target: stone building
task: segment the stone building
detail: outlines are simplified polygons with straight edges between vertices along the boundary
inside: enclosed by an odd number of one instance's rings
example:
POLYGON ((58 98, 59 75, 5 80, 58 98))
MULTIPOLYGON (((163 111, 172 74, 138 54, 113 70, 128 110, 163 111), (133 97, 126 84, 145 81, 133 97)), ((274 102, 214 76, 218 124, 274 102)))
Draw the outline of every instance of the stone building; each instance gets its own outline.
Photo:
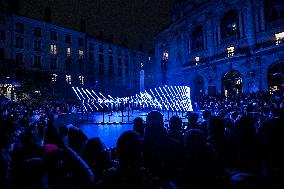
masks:
POLYGON ((262 90, 267 91, 283 90, 284 78, 284 2, 277 0, 178 0, 175 4, 172 10, 172 24, 162 32, 157 35, 155 43, 155 71, 160 74, 156 75, 158 81, 163 84, 178 85, 187 85, 191 87, 192 94, 196 95, 205 94, 213 95, 218 94, 228 95, 238 93, 250 93, 262 90))
MULTIPOLYGON (((15 81, 20 84, 25 84, 29 83, 30 89, 38 93, 53 93, 53 95, 65 95, 70 93, 70 85, 75 86, 83 86, 92 88, 101 92, 114 95, 130 95, 139 92, 139 85, 141 64, 147 65, 145 80, 151 78, 151 68, 153 56, 150 54, 105 42, 97 40, 89 36, 85 33, 48 23, 17 15, 11 14, 0 13, 0 88, 1 94, 7 95, 13 88, 12 83, 15 81)), ((29 89, 29 86, 24 87, 29 89)))

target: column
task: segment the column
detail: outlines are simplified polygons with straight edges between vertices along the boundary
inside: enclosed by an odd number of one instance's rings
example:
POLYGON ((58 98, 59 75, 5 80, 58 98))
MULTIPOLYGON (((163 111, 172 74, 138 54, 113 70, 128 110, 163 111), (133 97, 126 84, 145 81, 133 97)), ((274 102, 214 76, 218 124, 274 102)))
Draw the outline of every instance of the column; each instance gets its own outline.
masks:
POLYGON ((216 43, 218 44, 216 45, 219 45, 221 41, 221 34, 220 23, 220 19, 219 19, 215 22, 216 24, 216 30, 217 34, 216 32, 217 39, 216 43))
POLYGON ((209 21, 207 25, 206 24, 207 29, 206 30, 207 44, 208 52, 209 56, 212 56, 214 52, 214 33, 216 33, 212 30, 214 30, 213 19, 209 19, 209 21))
POLYGON ((249 0, 247 1, 246 16, 246 24, 245 22, 246 29, 246 33, 248 45, 251 47, 254 46, 255 42, 256 42, 255 35, 255 26, 254 11, 251 0, 249 0))
POLYGON ((260 17, 259 15, 260 19, 259 17, 260 21, 260 31, 265 31, 265 15, 264 2, 262 2, 260 8, 259 9, 259 13, 260 17))
POLYGON ((243 18, 243 13, 241 12, 240 11, 238 15, 239 21, 239 26, 240 38, 243 38, 244 36, 244 31, 243 26, 244 28, 243 24, 243 20, 242 22, 243 18))
POLYGON ((254 9, 255 13, 254 18, 255 16, 255 31, 258 32, 259 32, 260 28, 259 12, 259 7, 255 7, 254 9))

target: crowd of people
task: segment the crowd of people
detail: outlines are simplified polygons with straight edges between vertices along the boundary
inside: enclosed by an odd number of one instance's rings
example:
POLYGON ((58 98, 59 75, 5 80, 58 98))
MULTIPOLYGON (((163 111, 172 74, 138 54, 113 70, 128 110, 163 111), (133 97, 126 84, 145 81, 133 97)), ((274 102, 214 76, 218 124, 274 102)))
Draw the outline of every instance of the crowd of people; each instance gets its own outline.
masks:
POLYGON ((185 115, 187 120, 184 124, 180 116, 175 115, 170 118, 168 127, 165 127, 163 115, 157 111, 152 111, 147 115, 145 123, 139 116, 133 120, 133 130, 122 133, 119 137, 115 148, 108 150, 99 137, 89 138, 77 127, 71 124, 67 125, 55 125, 56 116, 61 117, 63 113, 75 113, 78 107, 57 103, 20 105, 16 104, 0 107, 0 146, 1 150, 0 163, 0 188, 43 189, 58 189, 66 188, 70 189, 91 188, 105 189, 118 188, 137 188, 164 189, 203 188, 207 187, 218 188, 267 188, 278 189, 283 188, 284 165, 282 149, 284 149, 283 135, 284 131, 283 122, 284 103, 282 95, 254 94, 229 97, 213 97, 203 96, 200 100, 193 103, 194 109, 203 113, 189 112, 185 115))

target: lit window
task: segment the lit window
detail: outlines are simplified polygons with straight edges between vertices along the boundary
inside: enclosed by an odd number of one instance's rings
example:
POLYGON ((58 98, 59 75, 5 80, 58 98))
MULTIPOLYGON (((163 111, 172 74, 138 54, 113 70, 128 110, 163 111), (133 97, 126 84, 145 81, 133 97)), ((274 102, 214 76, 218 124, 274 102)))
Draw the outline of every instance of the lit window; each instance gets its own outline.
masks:
POLYGON ((196 66, 197 64, 198 66, 199 60, 200 62, 200 57, 195 57, 196 66))
POLYGON ((58 54, 57 53, 57 48, 56 44, 52 44, 51 46, 50 44, 50 53, 54 55, 58 54))
POLYGON ((80 74, 79 79, 81 85, 84 85, 84 76, 81 76, 80 74))
POLYGON ((69 84, 71 84, 71 75, 66 75, 66 82, 69 84))
POLYGON ((242 83, 242 79, 238 79, 236 82, 237 85, 240 85, 242 83))
POLYGON ((144 66, 143 62, 141 62, 141 68, 145 67, 144 66))
POLYGON ((69 47, 67 48, 66 49, 66 54, 68 57, 71 56, 71 48, 69 47))
POLYGON ((164 52, 163 53, 163 60, 166 60, 167 62, 169 55, 167 51, 166 51, 164 52))
POLYGON ((82 58, 83 58, 84 54, 84 51, 83 50, 79 50, 79 57, 82 58))
POLYGON ((276 41, 276 45, 278 45, 283 42, 284 38, 284 32, 279 33, 275 34, 276 41))
POLYGON ((234 56, 234 49, 235 51, 234 47, 228 47, 227 50, 228 57, 234 56))
POLYGON ((51 74, 51 80, 52 82, 56 82, 57 78, 57 74, 51 74))

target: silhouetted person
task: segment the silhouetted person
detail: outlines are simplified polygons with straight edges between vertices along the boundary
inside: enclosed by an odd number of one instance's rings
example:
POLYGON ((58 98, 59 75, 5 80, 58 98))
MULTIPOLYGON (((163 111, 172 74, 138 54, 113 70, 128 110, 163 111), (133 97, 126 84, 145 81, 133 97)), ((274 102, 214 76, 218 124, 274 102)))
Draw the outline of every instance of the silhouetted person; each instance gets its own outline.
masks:
POLYGON ((99 137, 95 137, 86 141, 83 147, 81 152, 81 156, 84 160, 89 166, 98 179, 101 177, 102 173, 104 170, 109 168, 112 167, 112 163, 110 159, 110 157, 105 146, 99 137))
POLYGON ((153 174, 164 177, 168 177, 169 174, 171 174, 170 171, 176 169, 180 161, 182 152, 182 145, 176 140, 171 140, 168 136, 165 128, 164 127, 163 116, 160 112, 156 111, 152 111, 147 115, 146 122, 145 134, 143 147, 144 163, 146 167, 150 168, 153 174))
POLYGON ((170 138, 174 139, 180 142, 183 142, 183 138, 182 131, 183 131, 182 124, 182 120, 177 116, 172 116, 170 119, 169 124, 169 128, 168 133, 170 138))
POLYGON ((133 122, 134 122, 133 126, 133 130, 137 132, 142 140, 144 137, 144 133, 145 125, 143 119, 140 117, 136 117, 138 118, 135 118, 133 122))
POLYGON ((100 189, 111 189, 118 188, 131 189, 154 188, 151 187, 153 183, 150 175, 140 164, 142 150, 141 152, 141 144, 139 136, 136 132, 132 131, 126 131, 118 138, 117 145, 118 165, 107 170, 104 173, 101 180, 98 182, 97 187, 100 189))

